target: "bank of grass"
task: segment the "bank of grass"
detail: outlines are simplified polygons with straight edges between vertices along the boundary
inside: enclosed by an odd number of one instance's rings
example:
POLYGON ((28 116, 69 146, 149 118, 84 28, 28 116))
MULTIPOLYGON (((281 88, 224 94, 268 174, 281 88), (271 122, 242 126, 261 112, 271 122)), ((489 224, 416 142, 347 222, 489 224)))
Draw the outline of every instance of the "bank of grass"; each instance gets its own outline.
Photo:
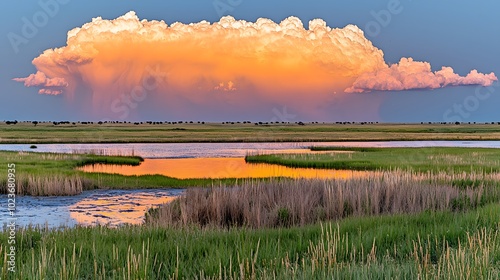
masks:
MULTIPOLYGON (((352 217, 341 220, 337 223, 327 223, 298 227, 271 229, 232 228, 228 229, 191 227, 180 229, 149 226, 126 226, 115 229, 103 227, 80 227, 56 230, 34 229, 20 229, 17 234, 16 274, 7 273, 5 259, 1 260, 0 273, 2 279, 219 279, 375 279, 498 279, 500 275, 500 204, 490 204, 465 213, 444 211, 372 217, 352 217)), ((3 232, 0 236, 0 252, 4 257, 7 249, 7 235, 3 232)))
POLYGON ((277 164, 292 167, 361 170, 387 170, 400 169, 410 171, 420 172, 475 173, 496 173, 500 172, 500 149, 490 148, 469 148, 441 147, 419 148, 365 148, 343 147, 312 147, 311 151, 331 151, 331 153, 294 154, 252 155, 246 155, 246 161, 250 163, 262 163, 277 164), (338 151, 349 151, 353 153, 335 153, 338 151))
POLYGON ((326 124, 319 123, 315 124, 307 123, 302 126, 294 123, 288 124, 281 124, 256 125, 252 123, 229 124, 214 123, 198 124, 196 120, 193 124, 184 122, 181 124, 163 124, 153 125, 145 123, 140 125, 128 124, 66 124, 54 125, 50 123, 40 123, 35 126, 30 123, 19 123, 15 125, 9 125, 0 122, 0 143, 38 144, 47 143, 186 143, 209 142, 295 142, 340 141, 404 141, 427 140, 500 140, 500 124, 464 124, 460 125, 448 124, 326 124))
MULTIPOLYGON (((75 195, 85 190, 98 189, 132 189, 168 187, 173 188, 182 188, 192 186, 207 186, 217 183, 230 183, 236 181, 231 179, 218 180, 206 179, 179 179, 158 175, 126 176, 115 174, 87 173, 75 169, 83 165, 94 164, 138 165, 144 160, 137 156, 117 156, 86 154, 68 154, 50 153, 16 152, 0 151, 0 167, 7 175, 7 165, 12 163, 16 164, 16 190, 19 195, 49 196, 54 195, 75 195)), ((7 176, 2 176, 0 180, 0 193, 7 194, 7 176)))

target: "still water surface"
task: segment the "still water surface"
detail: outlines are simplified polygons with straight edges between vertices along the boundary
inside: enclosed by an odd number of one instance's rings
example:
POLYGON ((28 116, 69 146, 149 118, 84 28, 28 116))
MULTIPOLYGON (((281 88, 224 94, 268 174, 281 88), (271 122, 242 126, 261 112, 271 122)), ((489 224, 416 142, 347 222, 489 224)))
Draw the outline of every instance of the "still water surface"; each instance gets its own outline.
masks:
POLYGON ((103 164, 89 165, 79 169, 88 172, 111 173, 126 175, 142 175, 157 174, 180 179, 199 178, 264 178, 277 177, 300 178, 318 178, 322 179, 335 178, 349 178, 365 176, 367 172, 346 170, 335 170, 304 168, 291 168, 283 166, 268 164, 250 164, 245 162, 244 158, 185 158, 181 159, 147 159, 138 166, 108 165, 103 164))
POLYGON ((147 158, 192 158, 243 157, 248 153, 255 152, 274 152, 277 150, 289 150, 306 149, 311 146, 339 146, 362 147, 473 147, 500 148, 500 141, 391 141, 389 142, 309 142, 285 143, 174 143, 150 143, 142 144, 138 143, 126 144, 39 144, 37 149, 30 149, 30 144, 0 144, 0 150, 21 151, 56 152, 64 153, 81 152, 102 151, 107 154, 117 154, 128 155, 133 154, 147 158))

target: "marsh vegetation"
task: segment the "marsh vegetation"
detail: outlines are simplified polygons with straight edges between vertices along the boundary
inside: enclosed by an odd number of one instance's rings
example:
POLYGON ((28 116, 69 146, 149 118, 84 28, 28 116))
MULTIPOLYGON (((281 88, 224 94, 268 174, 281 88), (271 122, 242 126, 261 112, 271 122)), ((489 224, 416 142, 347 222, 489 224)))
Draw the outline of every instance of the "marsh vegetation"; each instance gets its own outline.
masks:
MULTIPOLYGON (((317 279, 374 279, 498 279, 500 275, 500 185, 500 153, 493 149, 435 148, 372 149, 342 148, 350 153, 258 155, 247 155, 247 161, 306 167, 368 170, 368 176, 348 179, 291 179, 215 180, 197 179, 181 180, 160 176, 130 176, 84 173, 74 169, 82 164, 103 163, 137 165, 142 158, 127 156, 1 152, 1 161, 18 163, 20 179, 24 194, 59 195, 61 185, 66 195, 86 189, 107 187, 124 188, 161 186, 165 187, 192 186, 180 198, 149 212, 143 225, 128 225, 112 229, 104 226, 49 229, 41 227, 21 228, 17 233, 17 273, 14 278, 35 279, 194 279, 287 279, 294 278, 317 279), (50 188, 57 181, 57 188, 50 188)), ((6 255, 7 234, 0 235, 0 253, 6 255)), ((4 279, 10 279, 3 261, 0 276, 4 279)), ((340 148, 320 148, 324 150, 336 150, 340 148)))
POLYGON ((312 146, 311 151, 332 151, 332 153, 286 154, 255 154, 246 156, 246 161, 250 163, 266 163, 282 165, 292 167, 334 169, 367 170, 384 170, 401 169, 407 171, 424 172, 444 172, 449 174, 468 173, 496 173, 500 172, 500 149, 492 148, 467 148, 445 147, 417 148, 370 148, 316 147, 312 146), (336 151, 349 151, 352 153, 339 153, 336 151))
POLYGON ((425 211, 461 211, 475 208, 480 205, 500 198, 500 188, 491 186, 485 193, 484 186, 455 187, 450 184, 439 183, 432 174, 420 175, 398 171, 374 173, 366 177, 348 179, 310 180, 273 180, 262 182, 254 181, 244 182, 238 185, 224 185, 208 188, 189 188, 183 196, 171 203, 149 212, 147 223, 160 226, 175 227, 205 226, 227 228, 235 226, 253 228, 301 226, 318 222, 333 221, 352 216, 368 216, 409 213, 419 213, 425 211))

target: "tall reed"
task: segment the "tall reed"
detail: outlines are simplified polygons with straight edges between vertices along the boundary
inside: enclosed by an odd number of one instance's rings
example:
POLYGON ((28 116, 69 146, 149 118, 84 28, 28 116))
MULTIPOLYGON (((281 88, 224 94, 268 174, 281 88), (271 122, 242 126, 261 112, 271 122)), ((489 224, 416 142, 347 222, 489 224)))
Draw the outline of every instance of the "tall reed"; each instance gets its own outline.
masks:
POLYGON ((323 221, 340 219, 349 216, 357 216, 408 213, 416 213, 428 210, 445 210, 450 209, 459 210, 479 205, 483 196, 483 186, 462 189, 448 185, 444 185, 433 182, 427 182, 417 175, 400 172, 390 172, 361 178, 324 180, 307 180, 303 179, 291 180, 246 181, 236 187, 224 185, 203 189, 197 188, 187 190, 185 195, 171 203, 150 212, 146 219, 148 224, 163 226, 179 226, 194 225, 223 227, 240 226, 256 228, 302 225, 323 221))
MULTIPOLYGON (((16 176, 16 194, 20 195, 43 196, 61 196, 76 195, 85 190, 92 189, 93 183, 89 180, 77 175, 73 175, 69 176, 60 174, 48 175, 34 175, 21 173, 16 176)), ((0 193, 7 193, 7 185, 5 181, 4 183, 0 183, 0 193)))

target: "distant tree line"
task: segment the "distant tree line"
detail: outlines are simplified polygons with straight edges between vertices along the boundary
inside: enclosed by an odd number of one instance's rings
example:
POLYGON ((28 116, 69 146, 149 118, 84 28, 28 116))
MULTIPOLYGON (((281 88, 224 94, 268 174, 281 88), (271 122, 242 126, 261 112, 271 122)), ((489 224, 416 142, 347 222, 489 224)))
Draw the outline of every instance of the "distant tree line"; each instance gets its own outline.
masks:
MULTIPOLYGON (((30 123, 36 126, 39 124, 51 124, 55 126, 62 125, 92 125, 96 124, 100 125, 109 124, 122 124, 145 125, 165 125, 188 124, 205 124, 211 122, 199 121, 143 121, 139 122, 121 121, 100 121, 96 122, 92 121, 77 121, 73 122, 67 121, 26 121, 8 120, 3 122, 7 125, 15 125, 19 123, 30 123)), ((310 124, 312 125, 319 124, 321 123, 317 121, 307 122, 298 121, 294 122, 276 121, 266 122, 258 121, 260 122, 242 121, 224 121, 219 124, 226 125, 244 124, 263 125, 263 126, 270 125, 298 125, 302 126, 310 124)), ((420 122, 420 124, 437 125, 449 125, 482 124, 486 125, 489 124, 495 124, 500 125, 500 122, 420 122)), ((339 121, 335 122, 321 122, 323 124, 350 125, 370 125, 379 124, 379 122, 362 122, 339 121)), ((417 124, 415 123, 406 123, 409 124, 417 124)))

